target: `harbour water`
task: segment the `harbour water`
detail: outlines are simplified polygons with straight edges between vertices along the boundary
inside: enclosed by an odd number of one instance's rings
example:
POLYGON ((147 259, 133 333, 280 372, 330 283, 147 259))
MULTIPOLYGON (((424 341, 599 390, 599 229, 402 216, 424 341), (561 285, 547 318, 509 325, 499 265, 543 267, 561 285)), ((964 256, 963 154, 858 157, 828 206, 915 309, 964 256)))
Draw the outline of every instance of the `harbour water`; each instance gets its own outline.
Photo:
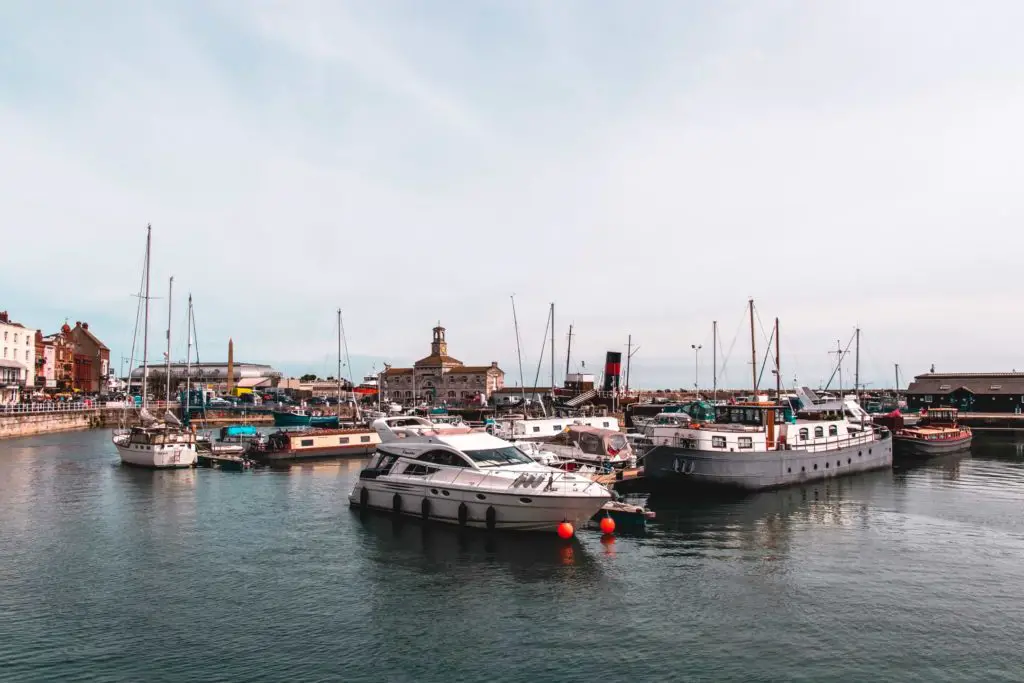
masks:
POLYGON ((203 470, 152 472, 122 468, 106 431, 93 431, 0 441, 0 678, 6 681, 189 681, 193 680, 486 681, 706 680, 711 681, 1024 681, 1024 650, 1020 646, 1024 612, 1024 452, 1011 438, 976 440, 972 455, 799 488, 728 499, 650 499, 658 517, 649 536, 606 541, 585 531, 572 544, 534 535, 489 535, 352 512, 346 497, 363 461, 335 461, 242 473, 203 470))

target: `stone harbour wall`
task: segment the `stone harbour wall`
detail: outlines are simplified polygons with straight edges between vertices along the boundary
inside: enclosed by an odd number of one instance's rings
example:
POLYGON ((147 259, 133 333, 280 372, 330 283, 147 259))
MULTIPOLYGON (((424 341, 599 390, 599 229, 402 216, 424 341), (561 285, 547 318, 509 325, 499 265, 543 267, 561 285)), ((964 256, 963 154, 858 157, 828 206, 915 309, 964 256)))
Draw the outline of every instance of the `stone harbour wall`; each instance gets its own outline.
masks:
POLYGON ((79 430, 102 426, 103 420, 99 410, 89 411, 28 415, 0 415, 0 439, 22 437, 57 432, 79 430))

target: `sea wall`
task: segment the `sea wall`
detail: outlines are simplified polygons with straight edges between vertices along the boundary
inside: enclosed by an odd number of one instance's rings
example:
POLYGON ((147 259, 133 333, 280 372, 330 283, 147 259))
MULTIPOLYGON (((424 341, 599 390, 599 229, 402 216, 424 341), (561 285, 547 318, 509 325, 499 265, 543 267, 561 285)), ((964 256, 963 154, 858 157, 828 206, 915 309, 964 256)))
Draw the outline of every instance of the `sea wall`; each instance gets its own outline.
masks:
POLYGON ((30 436, 40 434, 87 429, 102 426, 102 419, 98 411, 65 412, 45 414, 15 415, 0 415, 0 439, 30 436))

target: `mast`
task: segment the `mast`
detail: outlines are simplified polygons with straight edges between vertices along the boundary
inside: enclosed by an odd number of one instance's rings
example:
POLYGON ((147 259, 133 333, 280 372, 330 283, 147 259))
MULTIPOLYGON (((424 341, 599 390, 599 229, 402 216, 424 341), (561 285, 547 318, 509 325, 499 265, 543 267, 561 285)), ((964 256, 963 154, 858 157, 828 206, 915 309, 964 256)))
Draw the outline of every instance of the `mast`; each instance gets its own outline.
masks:
POLYGON ((148 333, 149 311, 150 287, 151 234, 151 225, 147 225, 147 234, 145 264, 144 268, 145 276, 144 313, 143 350, 142 397, 142 408, 146 407, 148 395, 148 333))
POLYGON ((749 301, 750 331, 751 335, 752 369, 752 383, 755 401, 758 388, 756 347, 754 323, 754 301, 751 297, 749 301))
POLYGON ((777 380, 776 392, 776 397, 777 401, 781 401, 781 378, 780 355, 779 324, 779 320, 776 316, 775 323, 775 360, 777 380))
POLYGON ((551 324, 551 383, 552 405, 554 405, 555 389, 556 391, 555 380, 555 321, 554 316, 555 306, 552 301, 550 310, 551 324))
POLYGON ((516 312, 514 298, 514 294, 509 297, 511 298, 517 345, 517 352, 520 375, 520 382, 524 410, 526 406, 526 397, 522 363, 521 348, 520 338, 516 312))
POLYGON ((341 310, 339 307, 337 310, 337 383, 338 415, 340 416, 341 412, 342 398, 342 343, 341 320, 341 310))
POLYGON ((631 361, 632 351, 631 334, 628 336, 627 349, 626 379, 625 382, 625 390, 627 394, 629 393, 631 361))
POLYGON ((570 324, 569 328, 567 349, 566 362, 566 381, 570 372, 570 363, 571 345, 573 334, 573 326, 574 325, 570 324))
POLYGON ((170 397, 171 393, 171 348, 172 302, 173 282, 174 278, 172 275, 169 280, 168 309, 168 326, 166 334, 167 338, 166 365, 166 373, 165 377, 166 385, 166 394, 165 403, 168 404, 165 409, 169 410, 170 397))
POLYGON ((837 368, 839 383, 839 392, 840 400, 842 400, 843 392, 842 369, 842 358, 844 354, 843 350, 841 346, 841 341, 837 339, 837 368))
POLYGON ((191 359, 192 337, 192 295, 189 293, 188 302, 187 333, 186 379, 185 406, 185 420, 190 422, 190 395, 191 359))
POLYGON ((712 344, 713 356, 713 401, 717 401, 717 321, 713 321, 713 340, 712 344))
POLYGON ((895 394, 898 402, 899 392, 899 364, 895 362, 895 394))
POLYGON ((854 391, 857 402, 860 403, 860 391, 859 368, 860 337, 860 330, 858 326, 855 331, 856 340, 855 353, 855 374, 854 391))

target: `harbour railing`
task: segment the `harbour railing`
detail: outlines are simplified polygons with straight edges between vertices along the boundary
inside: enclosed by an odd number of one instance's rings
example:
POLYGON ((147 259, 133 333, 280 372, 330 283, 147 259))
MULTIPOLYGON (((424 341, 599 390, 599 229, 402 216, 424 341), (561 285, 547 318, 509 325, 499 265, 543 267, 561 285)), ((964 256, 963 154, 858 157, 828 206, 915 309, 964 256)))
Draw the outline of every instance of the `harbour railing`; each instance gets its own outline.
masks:
MULTIPOLYGON (((708 453, 748 452, 801 451, 810 453, 831 451, 855 445, 871 445, 877 441, 889 438, 890 434, 886 429, 867 427, 864 432, 841 436, 817 437, 812 443, 810 439, 805 443, 800 442, 794 443, 788 441, 784 443, 776 443, 775 448, 767 450, 758 450, 753 448, 719 447, 700 448, 708 453)), ((645 446, 644 454, 655 446, 668 446, 694 450, 697 440, 691 437, 647 437, 651 442, 645 446)))
MULTIPOLYGON (((11 415, 42 415, 46 414, 96 412, 103 409, 127 409, 134 410, 138 408, 133 402, 111 401, 96 401, 88 400, 71 402, 55 401, 30 403, 0 404, 0 416, 11 415)), ((146 404, 147 410, 164 412, 168 406, 177 407, 177 402, 151 401, 146 404)))

